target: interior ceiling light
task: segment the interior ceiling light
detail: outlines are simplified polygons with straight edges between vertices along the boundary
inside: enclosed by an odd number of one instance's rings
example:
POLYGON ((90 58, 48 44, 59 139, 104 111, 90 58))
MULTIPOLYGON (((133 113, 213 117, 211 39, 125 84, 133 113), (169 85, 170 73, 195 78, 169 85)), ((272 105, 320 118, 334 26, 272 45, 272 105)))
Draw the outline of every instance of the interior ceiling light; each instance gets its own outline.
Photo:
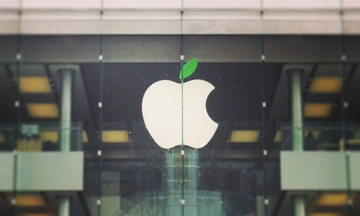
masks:
POLYGON ((355 140, 356 139, 360 139, 360 130, 357 130, 354 135, 355 140))
POLYGON ((330 103, 306 103, 305 106, 304 115, 305 117, 314 118, 321 118, 328 117, 331 111, 333 105, 330 103))
POLYGON ((45 206, 45 203, 43 197, 39 194, 18 194, 20 195, 16 195, 17 203, 18 206, 25 207, 43 206, 45 206))
MULTIPOLYGON (((360 145, 360 130, 357 130, 356 132, 355 130, 354 137, 350 139, 347 139, 347 143, 353 145, 360 145)), ((1 142, 1 138, 0 139, 0 144, 1 142)), ((1 133, 0 135, 1 136, 1 133)))
POLYGON ((128 131, 124 130, 106 130, 102 132, 102 142, 109 143, 128 143, 129 141, 128 131))
POLYGON ((5 143, 5 138, 3 134, 4 133, 0 133, 0 144, 5 143))
POLYGON ((83 131, 82 135, 82 139, 83 143, 88 143, 88 137, 86 131, 83 131))
POLYGON ((233 142, 257 142, 259 138, 260 132, 261 131, 251 130, 236 130, 232 131, 232 132, 230 141, 233 142))
POLYGON ((348 195, 345 193, 325 193, 327 194, 322 194, 317 202, 318 205, 323 206, 346 206, 347 204, 348 199, 348 195))
POLYGON ((342 216, 342 214, 338 213, 314 213, 310 214, 310 216, 342 216))
POLYGON ((58 138, 58 131, 41 131, 40 134, 40 139, 45 142, 49 141, 55 143, 57 143, 59 139, 58 138))
POLYGON ((19 215, 21 216, 53 216, 53 214, 39 213, 26 213, 24 214, 19 215))
POLYGON ((28 105, 27 103, 27 108, 31 117, 34 118, 58 118, 58 108, 56 104, 54 103, 29 103, 28 105))
POLYGON ((315 139, 315 140, 319 140, 321 133, 319 130, 311 130, 309 131, 310 130, 306 130, 305 133, 305 137, 307 137, 310 132, 311 131, 312 134, 315 139))
POLYGON ((92 159, 93 158, 92 154, 88 152, 84 152, 85 158, 86 159, 92 159))
POLYGON ((315 77, 311 85, 310 90, 311 93, 336 93, 341 92, 342 86, 342 79, 339 77, 315 77))
POLYGON ((275 143, 280 143, 281 142, 281 138, 282 134, 280 130, 278 132, 277 130, 274 140, 275 143))
POLYGON ((52 93, 51 88, 47 77, 41 76, 33 76, 35 77, 29 76, 22 76, 20 80, 20 89, 21 93, 52 93))

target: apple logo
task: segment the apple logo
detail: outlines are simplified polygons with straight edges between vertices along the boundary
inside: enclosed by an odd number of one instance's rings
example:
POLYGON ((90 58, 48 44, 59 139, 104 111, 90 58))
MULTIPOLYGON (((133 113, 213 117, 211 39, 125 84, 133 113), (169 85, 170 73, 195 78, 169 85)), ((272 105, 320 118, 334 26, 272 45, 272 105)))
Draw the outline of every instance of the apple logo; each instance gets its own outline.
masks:
POLYGON ((211 119, 207 113, 206 104, 207 97, 215 88, 212 84, 206 81, 198 79, 184 83, 184 79, 190 76, 196 70, 198 63, 198 59, 193 59, 184 65, 179 77, 182 83, 178 83, 168 80, 161 80, 154 83, 147 89, 143 97, 142 104, 142 112, 145 125, 151 136, 158 145, 166 150, 182 144, 197 149, 204 147, 211 139, 217 130, 218 124, 211 119))

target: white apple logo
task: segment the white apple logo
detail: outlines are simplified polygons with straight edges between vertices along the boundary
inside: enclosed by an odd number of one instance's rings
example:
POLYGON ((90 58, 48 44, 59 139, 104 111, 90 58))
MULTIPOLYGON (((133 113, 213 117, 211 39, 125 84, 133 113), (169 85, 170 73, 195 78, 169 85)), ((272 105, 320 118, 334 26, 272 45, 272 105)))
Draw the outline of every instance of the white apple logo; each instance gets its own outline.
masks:
POLYGON ((182 144, 189 146, 196 149, 204 147, 211 139, 217 130, 218 124, 211 119, 207 113, 206 104, 207 97, 215 87, 210 83, 206 81, 198 79, 183 83, 183 80, 191 75, 195 70, 198 63, 198 59, 193 59, 184 65, 183 69, 180 73, 180 78, 182 83, 178 83, 168 80, 161 80, 154 83, 147 89, 144 95, 142 103, 142 112, 146 128, 152 137, 159 146, 165 149, 169 149, 182 144))

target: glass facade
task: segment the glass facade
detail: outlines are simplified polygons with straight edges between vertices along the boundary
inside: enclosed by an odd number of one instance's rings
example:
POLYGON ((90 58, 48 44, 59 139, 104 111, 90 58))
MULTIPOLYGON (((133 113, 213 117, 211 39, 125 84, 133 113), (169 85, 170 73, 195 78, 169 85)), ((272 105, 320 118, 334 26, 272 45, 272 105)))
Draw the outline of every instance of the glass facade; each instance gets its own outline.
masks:
MULTIPOLYGON (((0 174, 0 215, 59 215, 58 210, 69 201, 71 215, 111 216, 130 215, 185 215, 273 216, 294 215, 297 197, 304 197, 306 216, 354 216, 360 213, 359 184, 355 181, 360 172, 356 163, 360 146, 360 105, 358 97, 360 90, 359 54, 360 38, 356 36, 200 35, 196 36, 184 35, 64 36, 0 36, 0 162, 4 164, 11 162, 0 174), (216 131, 204 148, 194 148, 183 141, 187 136, 186 122, 178 129, 183 139, 174 148, 162 149, 156 141, 144 121, 143 98, 150 85, 162 80, 168 80, 181 87, 184 93, 191 82, 202 79, 215 87, 204 101, 208 115, 217 125, 216 131), (75 168, 57 179, 60 183, 52 188, 36 178, 49 169, 47 164, 58 163, 52 171, 60 173, 72 159, 56 160, 56 155, 33 162, 25 163, 26 158, 46 153, 78 153, 84 152, 81 162, 81 173, 75 168), (317 167, 323 171, 307 185, 301 185, 311 177, 304 171, 304 177, 291 182, 291 175, 301 174, 300 164, 307 164, 305 171, 317 167), (196 57, 199 61, 195 72, 189 77, 182 79, 180 72, 185 64, 196 57), (286 161, 283 153, 310 153, 296 160, 296 154, 286 161), (285 170, 282 160, 300 168, 285 170), (71 185, 71 181, 80 174, 80 187, 71 185), (332 159, 328 162, 321 162, 327 155, 332 159), (328 173, 332 170, 337 171, 334 177, 328 173), (313 189, 312 183, 319 185, 313 189), (336 162, 338 156, 341 164, 336 162)), ((179 102, 202 100, 195 91, 187 94, 176 94, 179 105, 174 106, 181 112, 188 104, 179 102)), ((192 131, 195 137, 202 137, 209 126, 200 122, 198 130, 192 131)), ((160 126, 167 117, 150 119, 160 126)), ((178 139, 166 130, 159 135, 178 139)), ((197 115, 191 118, 196 124, 197 115)), ((174 126, 169 123, 165 129, 174 126)))

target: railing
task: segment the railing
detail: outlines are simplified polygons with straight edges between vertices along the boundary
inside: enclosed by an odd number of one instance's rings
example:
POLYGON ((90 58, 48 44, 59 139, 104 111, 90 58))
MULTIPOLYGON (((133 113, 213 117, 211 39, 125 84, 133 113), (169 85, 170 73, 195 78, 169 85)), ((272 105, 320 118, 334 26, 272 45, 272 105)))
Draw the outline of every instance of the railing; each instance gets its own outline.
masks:
POLYGON ((281 142, 282 150, 293 150, 292 144, 293 142, 293 132, 296 131, 302 130, 303 137, 303 151, 339 151, 360 150, 360 125, 353 124, 343 125, 340 123, 305 123, 303 128, 296 128, 292 127, 291 123, 283 123, 281 127, 281 142))
POLYGON ((72 123, 70 128, 61 128, 60 123, 25 123, 20 125, 10 124, 0 124, 0 151, 11 151, 15 150, 23 152, 30 152, 53 151, 60 151, 61 140, 61 136, 62 132, 66 131, 70 131, 70 135, 71 151, 78 151, 82 150, 82 139, 83 133, 82 124, 78 123, 72 123))

